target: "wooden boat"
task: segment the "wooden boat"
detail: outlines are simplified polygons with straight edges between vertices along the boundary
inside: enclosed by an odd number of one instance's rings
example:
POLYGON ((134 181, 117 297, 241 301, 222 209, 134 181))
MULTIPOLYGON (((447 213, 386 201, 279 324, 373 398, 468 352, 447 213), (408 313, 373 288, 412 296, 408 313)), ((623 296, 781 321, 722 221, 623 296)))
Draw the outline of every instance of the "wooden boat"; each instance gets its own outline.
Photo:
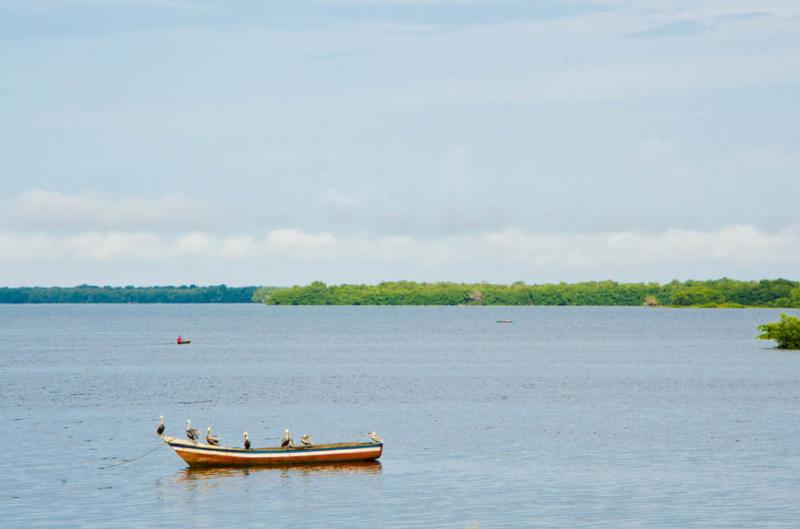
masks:
POLYGON ((178 346, 179 345, 190 344, 191 342, 191 340, 183 340, 179 342, 176 342, 178 346))
POLYGON ((383 443, 359 442, 324 444, 283 448, 276 447, 247 449, 234 447, 215 446, 164 435, 162 439, 191 467, 278 466, 305 464, 314 464, 335 463, 377 460, 382 455, 383 443))

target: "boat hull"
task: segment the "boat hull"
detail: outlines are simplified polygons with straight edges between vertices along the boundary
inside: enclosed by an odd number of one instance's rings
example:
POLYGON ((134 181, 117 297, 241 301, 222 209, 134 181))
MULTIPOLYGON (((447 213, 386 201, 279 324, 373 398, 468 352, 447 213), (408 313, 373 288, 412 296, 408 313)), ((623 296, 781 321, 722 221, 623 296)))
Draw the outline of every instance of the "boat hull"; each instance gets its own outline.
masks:
POLYGON ((339 463, 376 460, 382 456, 383 443, 343 443, 320 445, 309 447, 247 449, 215 446, 164 436, 164 440, 191 468, 202 467, 281 466, 313 464, 339 463))

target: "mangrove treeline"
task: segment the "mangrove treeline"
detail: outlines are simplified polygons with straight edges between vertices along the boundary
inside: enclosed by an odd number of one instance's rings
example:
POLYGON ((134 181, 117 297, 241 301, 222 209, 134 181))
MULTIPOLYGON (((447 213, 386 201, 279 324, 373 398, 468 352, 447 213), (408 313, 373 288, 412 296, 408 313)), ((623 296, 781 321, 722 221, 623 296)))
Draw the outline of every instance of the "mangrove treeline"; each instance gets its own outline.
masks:
POLYGON ((137 287, 132 286, 120 287, 82 285, 74 287, 34 287, 0 288, 0 303, 247 303, 252 302, 256 287, 229 287, 225 285, 207 286, 159 286, 137 287))
POLYGON ((528 285, 520 281, 510 285, 482 283, 422 283, 403 281, 367 285, 347 284, 329 286, 321 282, 288 288, 266 287, 229 287, 225 285, 207 286, 177 286, 121 287, 82 285, 74 287, 34 287, 0 288, 0 303, 265 303, 275 305, 535 305, 637 306, 642 305, 689 307, 773 307, 800 308, 800 282, 783 279, 753 281, 721 280, 673 282, 667 283, 619 283, 612 281, 528 285))
POLYGON ((653 283, 619 283, 612 281, 528 285, 520 281, 510 285, 482 283, 475 284, 442 282, 438 283, 422 283, 403 281, 367 285, 347 284, 330 286, 318 281, 306 286, 265 290, 257 289, 253 297, 253 301, 276 305, 533 305, 547 306, 570 305, 601 306, 633 306, 648 305, 714 307, 800 307, 800 282, 782 279, 753 281, 741 281, 729 279, 703 281, 674 281, 665 284, 653 283))

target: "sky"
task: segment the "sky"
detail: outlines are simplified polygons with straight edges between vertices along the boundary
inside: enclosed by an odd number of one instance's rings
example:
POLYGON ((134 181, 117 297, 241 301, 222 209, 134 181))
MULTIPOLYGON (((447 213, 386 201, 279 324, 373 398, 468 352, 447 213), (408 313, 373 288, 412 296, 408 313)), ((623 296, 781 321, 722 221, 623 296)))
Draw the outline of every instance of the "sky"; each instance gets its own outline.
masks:
POLYGON ((199 0, 0 0, 0 285, 163 284, 293 285, 312 281, 370 283, 387 280, 524 282, 533 283, 594 280, 665 281, 675 279, 800 277, 800 3, 795 0, 582 0, 298 0, 282 2, 199 0))

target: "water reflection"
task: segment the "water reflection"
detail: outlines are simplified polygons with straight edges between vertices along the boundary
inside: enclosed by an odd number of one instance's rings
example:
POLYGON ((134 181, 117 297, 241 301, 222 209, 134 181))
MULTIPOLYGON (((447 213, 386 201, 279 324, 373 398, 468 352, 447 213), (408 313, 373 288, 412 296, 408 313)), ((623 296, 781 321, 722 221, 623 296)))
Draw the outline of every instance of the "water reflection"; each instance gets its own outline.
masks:
POLYGON ((246 478, 252 474, 267 473, 288 477, 297 475, 304 476, 316 474, 381 474, 382 464, 378 461, 364 461, 349 463, 310 465, 249 467, 226 467, 194 468, 188 467, 178 472, 175 480, 179 483, 187 483, 214 480, 219 480, 225 478, 246 478))

